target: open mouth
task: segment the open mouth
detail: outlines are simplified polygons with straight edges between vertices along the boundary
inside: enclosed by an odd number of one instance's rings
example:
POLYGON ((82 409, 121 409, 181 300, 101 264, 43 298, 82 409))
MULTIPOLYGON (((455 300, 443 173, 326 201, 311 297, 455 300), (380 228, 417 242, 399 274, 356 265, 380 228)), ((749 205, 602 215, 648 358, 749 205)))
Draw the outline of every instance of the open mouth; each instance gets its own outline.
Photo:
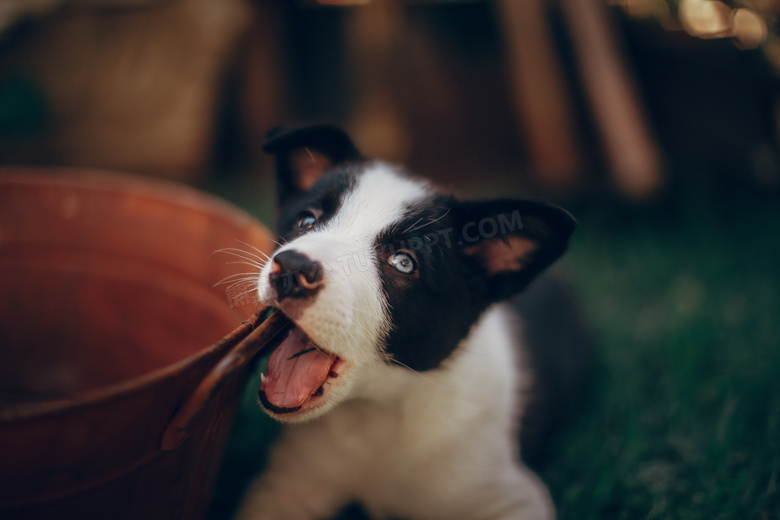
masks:
POLYGON ((266 373, 261 375, 262 382, 258 395, 263 406, 273 414, 282 415, 305 411, 315 408, 324 403, 328 389, 339 376, 344 363, 339 357, 326 351, 312 342, 310 338, 298 327, 293 325, 271 355, 266 373))

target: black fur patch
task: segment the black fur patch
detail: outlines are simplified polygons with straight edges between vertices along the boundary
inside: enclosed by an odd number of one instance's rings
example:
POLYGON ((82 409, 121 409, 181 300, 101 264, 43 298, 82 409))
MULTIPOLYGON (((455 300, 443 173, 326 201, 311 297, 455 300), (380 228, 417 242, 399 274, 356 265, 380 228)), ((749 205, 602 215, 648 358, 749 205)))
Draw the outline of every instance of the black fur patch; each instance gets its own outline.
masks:
POLYGON ((306 193, 283 209, 279 215, 277 223, 277 231, 284 241, 290 241, 303 234, 296 227, 297 222, 306 211, 322 212, 311 231, 329 220, 338 212, 345 197, 354 189, 357 178, 365 168, 365 163, 359 162, 349 164, 336 168, 325 175, 306 193))
POLYGON ((456 200, 447 195, 437 195, 408 208, 408 216, 380 234, 375 244, 378 266, 389 309, 392 328, 386 340, 386 351, 395 362, 417 371, 433 370, 452 353, 485 308, 477 302, 483 283, 474 277, 464 261, 462 249, 458 247, 453 234, 450 212, 456 200), (417 269, 413 274, 400 273, 388 263, 387 258, 399 251, 412 253, 417 269))
POLYGON ((438 193, 407 208, 407 217, 379 234, 376 242, 377 260, 389 309, 392 328, 386 340, 386 351, 397 362, 417 371, 435 369, 450 355, 489 305, 517 294, 539 273, 562 254, 574 226, 574 219, 558 207, 527 201, 504 200, 481 202, 461 202, 448 195, 438 193), (386 260, 398 250, 412 254, 417 270, 410 274, 399 273, 386 260), (527 240, 531 252, 515 262, 513 249, 493 248, 489 244, 503 244, 513 237, 527 240), (484 247, 490 269, 485 264, 485 256, 475 255, 475 249, 484 247))

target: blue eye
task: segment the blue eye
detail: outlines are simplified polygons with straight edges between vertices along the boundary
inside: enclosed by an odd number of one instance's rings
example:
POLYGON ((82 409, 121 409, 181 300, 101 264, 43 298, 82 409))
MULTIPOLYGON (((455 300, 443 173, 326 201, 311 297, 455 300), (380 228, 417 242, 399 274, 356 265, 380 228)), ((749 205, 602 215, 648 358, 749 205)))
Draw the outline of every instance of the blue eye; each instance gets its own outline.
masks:
POLYGON ((414 272, 416 268, 415 263, 410 254, 403 252, 392 254, 387 260, 388 264, 395 268, 398 271, 405 274, 410 274, 414 272))
POLYGON ((304 230, 308 230, 312 228, 315 223, 317 219, 315 215, 310 212, 305 212, 301 217, 296 224, 299 229, 304 230))

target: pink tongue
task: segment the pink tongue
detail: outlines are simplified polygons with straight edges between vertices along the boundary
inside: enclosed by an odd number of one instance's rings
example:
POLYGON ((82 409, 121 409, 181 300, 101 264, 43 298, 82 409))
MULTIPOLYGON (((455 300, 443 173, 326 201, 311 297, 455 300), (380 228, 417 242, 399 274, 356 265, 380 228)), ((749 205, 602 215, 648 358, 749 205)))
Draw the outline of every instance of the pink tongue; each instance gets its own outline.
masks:
POLYGON ((268 400, 275 406, 283 408, 292 408, 300 406, 312 396, 326 380, 336 356, 328 356, 308 342, 307 336, 297 327, 276 349, 270 357, 264 383, 262 387, 268 400))

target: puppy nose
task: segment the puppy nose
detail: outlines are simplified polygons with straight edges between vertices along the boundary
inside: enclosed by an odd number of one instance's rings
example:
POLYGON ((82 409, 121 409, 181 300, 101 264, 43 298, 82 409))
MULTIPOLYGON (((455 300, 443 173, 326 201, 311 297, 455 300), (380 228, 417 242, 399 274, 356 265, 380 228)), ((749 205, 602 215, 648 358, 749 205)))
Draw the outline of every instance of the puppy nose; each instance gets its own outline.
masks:
POLYGON ((270 283, 276 288, 278 301, 288 297, 299 298, 313 296, 324 283, 323 276, 323 269, 320 263, 312 260, 303 254, 291 249, 278 253, 273 257, 272 268, 269 278, 270 283))

